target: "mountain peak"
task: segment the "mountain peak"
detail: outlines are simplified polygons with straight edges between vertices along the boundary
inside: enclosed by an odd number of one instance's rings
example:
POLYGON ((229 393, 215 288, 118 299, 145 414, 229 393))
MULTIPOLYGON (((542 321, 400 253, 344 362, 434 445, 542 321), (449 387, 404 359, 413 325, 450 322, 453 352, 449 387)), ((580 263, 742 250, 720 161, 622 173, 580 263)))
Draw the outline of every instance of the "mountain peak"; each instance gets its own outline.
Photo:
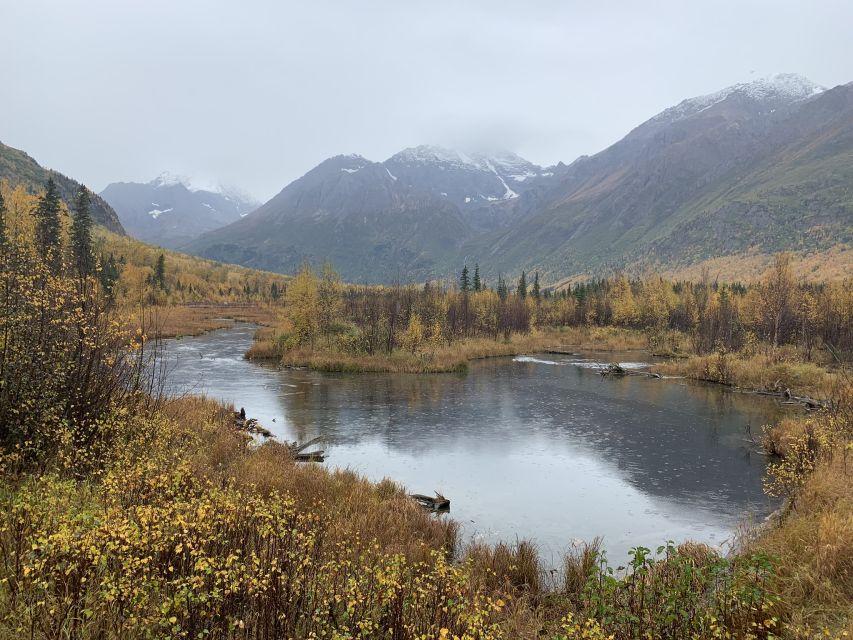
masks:
POLYGON ((253 196, 245 191, 236 187, 224 185, 217 182, 206 180, 201 180, 184 175, 176 174, 165 170, 147 184, 155 188, 181 186, 193 193, 203 192, 220 195, 228 199, 232 199, 253 206, 259 204, 258 200, 253 196))
POLYGON ((702 112, 735 95, 743 96, 753 101, 773 103, 773 107, 798 102, 821 93, 826 89, 801 75, 793 73, 780 73, 751 81, 732 85, 716 92, 687 99, 655 116, 652 121, 656 122, 663 121, 674 122, 702 112))

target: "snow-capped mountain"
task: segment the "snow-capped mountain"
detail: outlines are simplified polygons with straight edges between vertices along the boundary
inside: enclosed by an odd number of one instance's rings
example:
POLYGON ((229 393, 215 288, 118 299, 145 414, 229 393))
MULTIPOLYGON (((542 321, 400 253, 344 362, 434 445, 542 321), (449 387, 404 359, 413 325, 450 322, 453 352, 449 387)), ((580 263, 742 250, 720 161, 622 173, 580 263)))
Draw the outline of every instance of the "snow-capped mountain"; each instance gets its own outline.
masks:
POLYGON ((480 152, 464 152, 436 146, 424 145, 406 149, 394 155, 383 163, 391 175, 410 188, 439 195, 461 207, 476 207, 485 203, 518 198, 520 194, 534 187, 541 179, 553 176, 553 172, 532 163, 511 152, 488 154, 480 152))
POLYGON ((164 173, 148 183, 121 182, 108 185, 100 194, 116 211, 123 225, 129 234, 141 240, 169 248, 177 249, 204 233, 229 224, 241 218, 259 205, 255 200, 236 189, 213 185, 200 184, 185 177, 164 173))
POLYGON ((647 265, 689 265, 713 257, 785 250, 820 251, 851 243, 849 186, 853 181, 853 83, 825 90, 800 76, 786 74, 742 84, 683 101, 641 124, 605 151, 544 169, 512 153, 474 153, 427 145, 406 149, 379 163, 360 156, 338 156, 321 163, 246 218, 203 236, 186 247, 201 256, 291 274, 306 260, 331 259, 347 280, 364 282, 421 281, 458 272, 462 264, 478 262, 486 277, 538 268, 544 277, 560 277, 647 265))
POLYGON ((769 112, 820 94, 825 88, 798 74, 786 73, 775 75, 749 82, 736 84, 712 93, 687 99, 655 116, 648 122, 655 123, 672 123, 709 110, 727 100, 737 100, 741 106, 750 106, 760 111, 769 112))

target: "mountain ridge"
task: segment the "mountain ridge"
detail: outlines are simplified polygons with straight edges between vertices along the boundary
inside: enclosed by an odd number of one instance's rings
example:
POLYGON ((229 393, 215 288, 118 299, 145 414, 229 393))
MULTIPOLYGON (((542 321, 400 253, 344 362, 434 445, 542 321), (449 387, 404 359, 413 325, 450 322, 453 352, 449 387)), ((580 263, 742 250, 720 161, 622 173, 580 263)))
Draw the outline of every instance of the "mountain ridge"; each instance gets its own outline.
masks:
POLYGON ((453 274, 465 263, 479 262, 485 274, 536 269, 553 282, 577 274, 649 267, 666 268, 749 251, 826 251, 834 245, 850 245, 852 203, 847 184, 853 184, 853 84, 826 89, 800 76, 782 74, 684 100, 639 124, 606 149, 568 164, 541 167, 510 152, 487 153, 455 150, 433 145, 411 146, 378 163, 358 155, 336 156, 324 161, 287 186, 248 217, 195 239, 185 248, 205 257, 233 261, 258 268, 292 272, 304 261, 332 260, 347 279, 360 282, 386 282, 400 278, 420 281, 453 274))
MULTIPOLYGON (((57 171, 43 167, 26 152, 4 144, 0 141, 0 180, 5 180, 12 186, 22 185, 32 193, 38 193, 42 191, 47 180, 52 177, 56 184, 61 198, 73 213, 74 197, 82 184, 57 171)), ((91 193, 90 212, 94 221, 114 232, 124 235, 125 231, 117 214, 109 204, 96 193, 91 193)))

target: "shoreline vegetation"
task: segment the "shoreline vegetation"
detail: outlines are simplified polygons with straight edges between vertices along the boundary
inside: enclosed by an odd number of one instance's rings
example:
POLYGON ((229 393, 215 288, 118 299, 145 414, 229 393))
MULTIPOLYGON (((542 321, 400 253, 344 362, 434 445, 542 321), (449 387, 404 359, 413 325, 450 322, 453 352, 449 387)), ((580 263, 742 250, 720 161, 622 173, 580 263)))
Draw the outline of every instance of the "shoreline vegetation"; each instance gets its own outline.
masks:
MULTIPOLYGON (((831 408, 792 417, 764 430, 762 444, 772 457, 765 484, 768 494, 786 498, 786 508, 770 525, 742 535, 726 558, 703 544, 662 542, 660 549, 634 548, 626 563, 607 557, 598 540, 567 547, 562 564, 551 572, 531 542, 462 545, 454 520, 430 516, 390 479, 375 484, 351 472, 295 463, 289 447, 274 441, 259 443, 235 427, 234 408, 199 397, 172 399, 160 396, 149 336, 123 321, 139 301, 157 306, 179 302, 177 279, 167 260, 124 264, 124 283, 140 287, 118 296, 90 237, 87 191, 78 193, 73 221, 64 216, 54 184, 38 198, 17 194, 12 213, 0 200, 0 640, 191 638, 270 640, 281 638, 513 639, 600 640, 714 638, 811 640, 848 637, 853 630, 853 390, 848 368, 836 365, 831 408)), ((687 351, 699 358, 728 358, 736 352, 777 364, 790 357, 821 367, 832 364, 822 345, 848 360, 851 344, 849 284, 814 288, 777 278, 750 290, 617 278, 557 296, 520 283, 513 293, 501 279, 492 291, 461 281, 461 287, 342 288, 329 269, 318 279, 304 272, 286 283, 284 315, 269 332, 286 352, 310 346, 371 355, 455 349, 466 339, 520 339, 541 327, 584 325, 581 330, 641 330, 651 351, 687 351)), ((272 283, 262 274, 241 273, 239 281, 209 280, 214 303, 227 298, 272 299, 272 283)), ((681 360, 685 367, 726 371, 727 362, 681 360)), ((209 312, 185 321, 196 326, 216 321, 209 312)), ((808 371, 798 373, 804 384, 826 385, 808 371)))
POLYGON ((525 273, 511 286, 501 275, 492 289, 481 280, 478 264, 471 275, 465 267, 457 284, 427 283, 423 286, 363 287, 342 284, 332 266, 326 263, 318 275, 307 266, 289 282, 277 324, 260 329, 245 357, 277 361, 283 365, 332 372, 436 373, 465 371, 471 359, 538 352, 609 351, 642 351, 663 361, 654 362, 650 371, 662 375, 715 383, 761 393, 788 394, 830 401, 841 372, 853 356, 853 280, 820 284, 796 281, 790 256, 782 254, 761 282, 748 285, 714 283, 706 272, 699 283, 669 282, 657 277, 631 280, 624 276, 578 284, 559 291, 540 287, 538 272, 529 284, 525 273))

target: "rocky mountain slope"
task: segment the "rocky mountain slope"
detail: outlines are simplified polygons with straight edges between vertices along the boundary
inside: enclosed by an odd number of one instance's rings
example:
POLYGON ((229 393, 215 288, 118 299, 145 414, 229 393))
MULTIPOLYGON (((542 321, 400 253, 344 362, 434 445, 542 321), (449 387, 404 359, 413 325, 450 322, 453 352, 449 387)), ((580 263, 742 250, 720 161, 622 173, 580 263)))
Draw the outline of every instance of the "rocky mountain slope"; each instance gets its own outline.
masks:
POLYGON ((421 280, 456 273, 463 262, 479 262, 486 273, 540 269, 550 281, 574 274, 603 272, 615 269, 691 265, 712 257, 789 249, 806 253, 853 245, 853 83, 826 90, 799 76, 787 74, 743 84, 684 101, 640 125, 615 144, 594 156, 578 158, 573 164, 542 168, 512 154, 466 154, 436 147, 410 148, 379 164, 354 155, 330 159, 290 185, 251 216, 203 236, 187 247, 203 256, 273 270, 292 272, 304 260, 332 259, 346 279, 362 281, 421 280))
MULTIPOLYGON (((52 176, 56 183, 62 200, 70 207, 76 193, 79 189, 80 183, 58 172, 42 167, 34 159, 24 152, 0 143, 0 180, 6 180, 10 186, 24 185, 32 193, 40 192, 48 178, 52 176)), ((124 230, 117 214, 109 204, 96 194, 92 194, 91 205, 91 214, 96 222, 116 233, 124 234, 124 230)))
POLYGON ((179 249, 192 240, 205 233, 237 221, 259 205, 250 197, 233 190, 194 187, 188 180, 164 174, 148 183, 120 182, 109 184, 100 194, 116 211, 124 227, 129 234, 145 242, 173 249, 179 249))
POLYGON ((645 122, 604 152, 572 163, 557 186, 544 196, 542 209, 511 230, 477 239, 469 249, 473 255, 496 256, 509 267, 539 267, 554 275, 627 267, 638 264, 667 265, 692 263, 711 257, 749 251, 771 252, 781 250, 822 251, 837 243, 851 244, 853 205, 850 188, 853 183, 853 84, 825 91, 803 79, 784 75, 773 80, 738 86, 712 95, 686 101, 645 122))

